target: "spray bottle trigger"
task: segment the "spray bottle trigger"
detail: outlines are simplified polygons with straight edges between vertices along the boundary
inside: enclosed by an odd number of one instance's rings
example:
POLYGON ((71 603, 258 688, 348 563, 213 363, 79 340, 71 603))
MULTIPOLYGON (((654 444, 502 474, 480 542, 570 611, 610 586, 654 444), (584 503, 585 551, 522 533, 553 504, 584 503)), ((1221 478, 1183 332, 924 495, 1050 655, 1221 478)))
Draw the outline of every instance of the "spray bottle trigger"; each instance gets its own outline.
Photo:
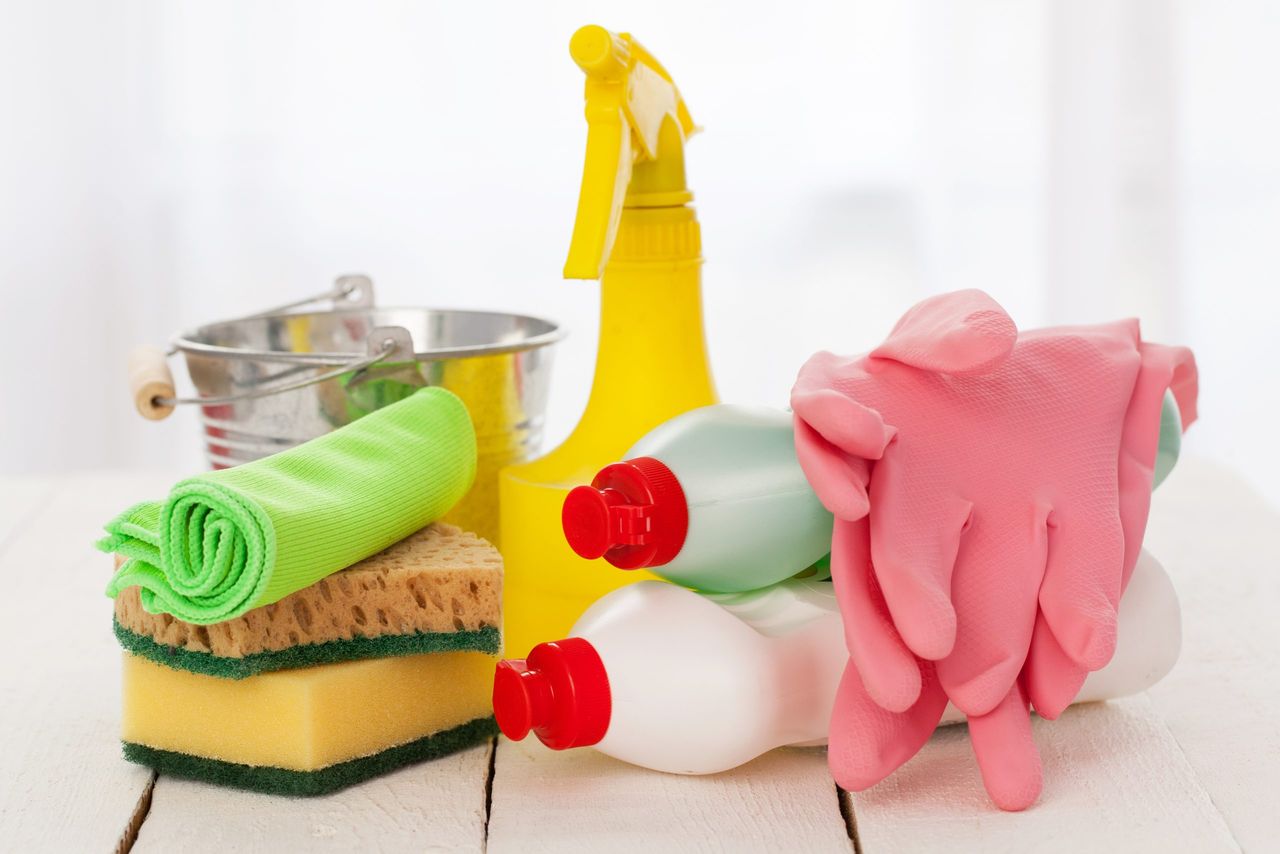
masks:
POLYGON ((586 75, 585 108, 588 132, 578 209, 563 276, 573 279, 597 279, 602 276, 617 237, 623 206, 645 208, 682 206, 693 198, 685 183, 683 147, 686 139, 698 129, 668 71, 628 33, 614 33, 594 25, 581 28, 570 41, 570 55, 586 75))

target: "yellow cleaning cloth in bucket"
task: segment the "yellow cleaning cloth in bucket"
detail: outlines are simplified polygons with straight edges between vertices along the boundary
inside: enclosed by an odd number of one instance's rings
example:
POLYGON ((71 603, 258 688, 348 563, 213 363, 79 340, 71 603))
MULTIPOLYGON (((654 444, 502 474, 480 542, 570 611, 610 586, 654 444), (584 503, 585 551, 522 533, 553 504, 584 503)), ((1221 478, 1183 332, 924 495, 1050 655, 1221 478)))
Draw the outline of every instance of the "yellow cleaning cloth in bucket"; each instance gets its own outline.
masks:
POLYGON ((178 482, 164 502, 145 502, 132 507, 106 525, 108 536, 97 543, 98 548, 127 558, 106 588, 112 598, 127 587, 140 586, 142 606, 151 613, 168 613, 188 623, 209 624, 232 619, 252 609, 276 601, 389 546, 444 515, 469 490, 476 473, 476 437, 468 412, 459 398, 443 388, 428 388, 303 445, 230 469, 202 474, 178 482))

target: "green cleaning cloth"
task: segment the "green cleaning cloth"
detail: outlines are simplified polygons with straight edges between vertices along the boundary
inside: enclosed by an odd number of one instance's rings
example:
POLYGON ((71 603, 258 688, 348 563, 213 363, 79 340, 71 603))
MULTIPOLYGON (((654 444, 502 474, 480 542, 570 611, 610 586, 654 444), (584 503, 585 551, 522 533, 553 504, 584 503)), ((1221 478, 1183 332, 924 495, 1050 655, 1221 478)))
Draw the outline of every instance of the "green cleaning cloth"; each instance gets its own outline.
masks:
POLYGON ((209 624, 233 619, 254 608, 274 602, 391 545, 442 516, 468 491, 475 477, 477 454, 475 433, 466 408, 459 398, 443 388, 427 388, 331 433, 269 457, 229 469, 197 475, 177 483, 164 502, 145 502, 130 508, 106 525, 108 535, 96 547, 127 558, 109 583, 106 594, 113 597, 129 586, 139 586, 143 608, 152 613, 168 613, 188 623, 209 624))

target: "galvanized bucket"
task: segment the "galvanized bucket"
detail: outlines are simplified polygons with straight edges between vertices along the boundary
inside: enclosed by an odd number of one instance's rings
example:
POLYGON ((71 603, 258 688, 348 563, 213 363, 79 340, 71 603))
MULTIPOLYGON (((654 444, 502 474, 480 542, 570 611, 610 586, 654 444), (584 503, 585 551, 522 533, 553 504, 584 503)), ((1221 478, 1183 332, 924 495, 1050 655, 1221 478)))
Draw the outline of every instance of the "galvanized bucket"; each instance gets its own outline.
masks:
POLYGON ((447 519, 492 540, 497 536, 497 474, 502 467, 528 458, 540 445, 554 343, 564 335, 556 324, 536 317, 490 312, 412 308, 375 308, 372 282, 365 276, 345 276, 326 294, 248 317, 208 324, 175 337, 169 352, 182 352, 198 397, 186 399, 160 395, 149 399, 153 406, 200 405, 207 460, 218 469, 261 458, 326 433, 427 386, 441 386, 455 392, 468 405, 477 433, 479 456, 476 486, 447 519), (320 302, 329 303, 325 311, 304 311, 320 302))

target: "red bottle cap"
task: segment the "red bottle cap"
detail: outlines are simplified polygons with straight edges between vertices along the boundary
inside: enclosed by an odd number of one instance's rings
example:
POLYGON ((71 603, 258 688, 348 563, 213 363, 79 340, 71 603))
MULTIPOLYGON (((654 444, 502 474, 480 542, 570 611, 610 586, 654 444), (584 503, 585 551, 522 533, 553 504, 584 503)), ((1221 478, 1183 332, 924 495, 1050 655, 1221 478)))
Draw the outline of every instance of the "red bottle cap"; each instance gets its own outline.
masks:
POLYGON ((522 740, 532 730, 545 745, 555 750, 594 745, 605 736, 611 717, 611 695, 606 671, 598 653, 589 642, 581 638, 537 644, 526 658, 501 660, 497 665, 493 690, 493 704, 496 721, 504 734, 514 740, 522 740))
POLYGON ((688 530, 688 509, 683 491, 674 473, 658 459, 639 457, 607 466, 596 475, 590 486, 579 486, 569 492, 562 509, 562 525, 566 539, 575 553, 586 559, 603 558, 615 567, 629 569, 660 566, 670 562, 682 548, 688 530))

